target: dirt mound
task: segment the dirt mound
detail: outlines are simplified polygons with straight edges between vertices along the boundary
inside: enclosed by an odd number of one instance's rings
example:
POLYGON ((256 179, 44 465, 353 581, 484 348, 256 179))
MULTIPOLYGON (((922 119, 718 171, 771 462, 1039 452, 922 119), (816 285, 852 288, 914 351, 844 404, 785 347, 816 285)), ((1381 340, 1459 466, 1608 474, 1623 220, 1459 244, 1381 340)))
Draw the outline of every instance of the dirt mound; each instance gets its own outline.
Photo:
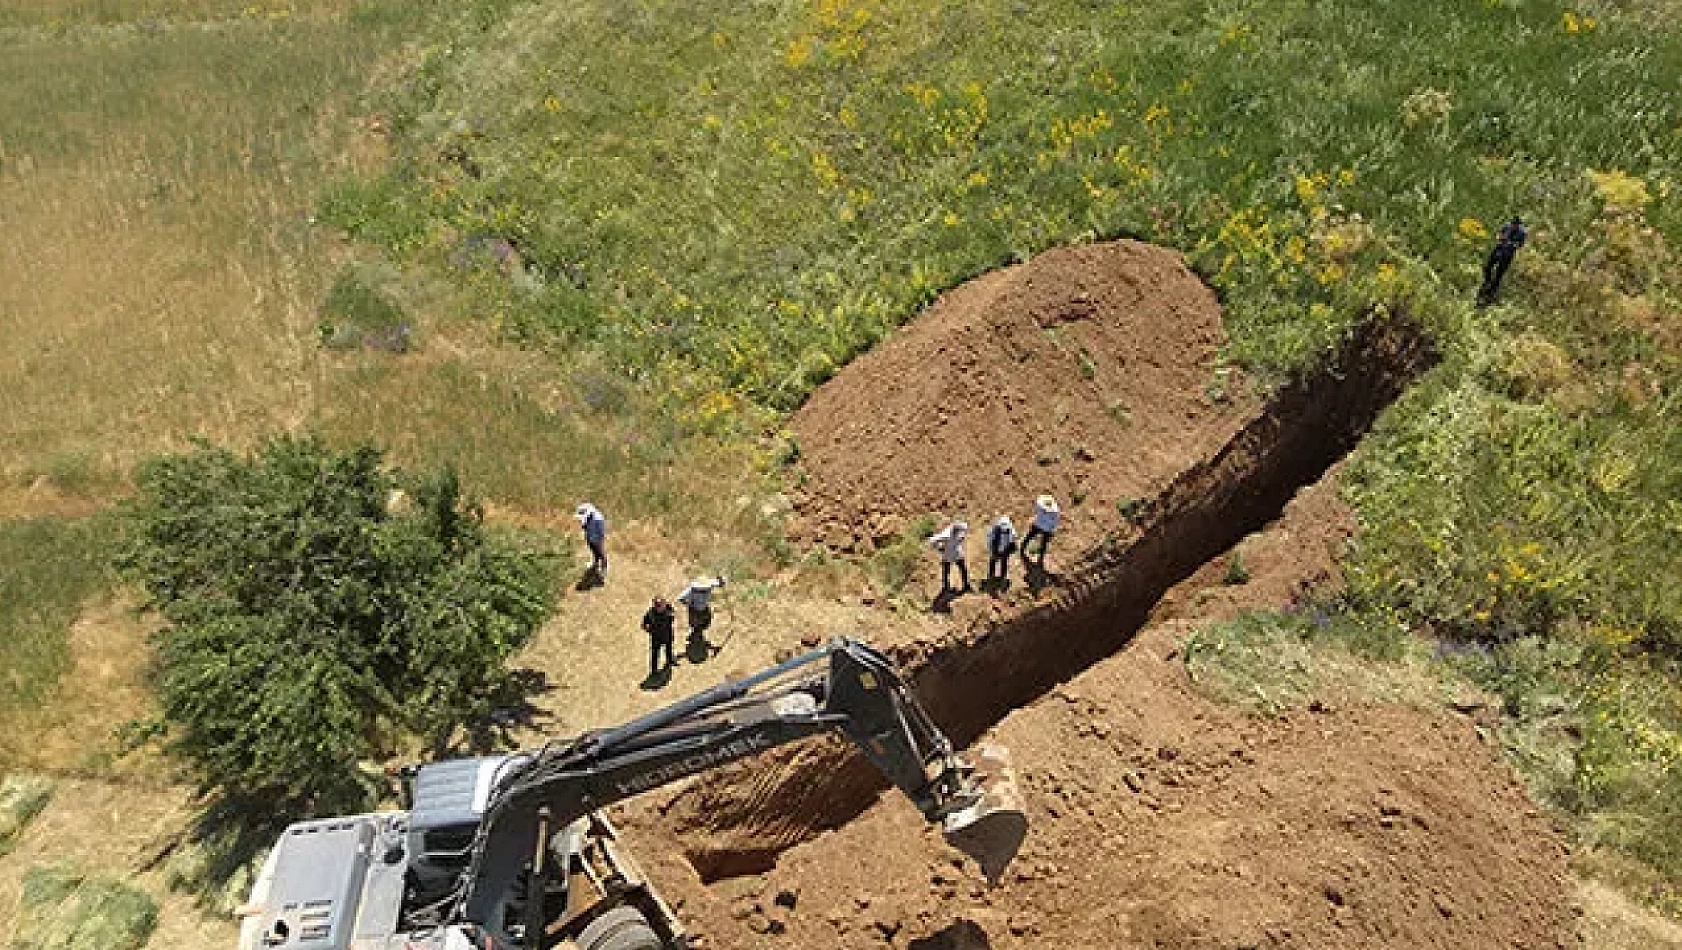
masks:
POLYGON ((1030 808, 1030 839, 1001 887, 989 890, 976 869, 927 830, 910 804, 890 796, 858 821, 787 853, 768 874, 701 888, 683 862, 663 858, 657 876, 685 901, 683 914, 714 948, 764 946, 763 933, 784 932, 784 946, 955 948, 1068 947, 1232 948, 1237 947, 1554 947, 1566 945, 1572 926, 1565 851, 1468 719, 1392 706, 1360 706, 1255 718, 1206 702, 1185 688, 1183 666, 1164 659, 1177 645, 1176 627, 1157 627, 1131 649, 1004 721, 996 736, 1016 754, 1030 808))
MULTIPOLYGON (((960 600, 953 616, 964 621, 926 638, 876 642, 889 652, 931 716, 960 747, 970 744, 1012 712, 1124 648, 1172 589, 1200 573, 1247 535, 1279 517, 1300 488, 1313 483, 1354 445, 1381 408, 1432 358, 1428 345, 1407 325, 1380 320, 1353 332, 1322 370, 1278 390, 1210 457, 1188 467, 1126 521, 1113 512, 1104 522, 1107 541, 1069 559, 1069 570, 1036 584, 1034 570, 1028 574, 1030 596, 1002 594, 960 600)), ((689 829, 685 853, 706 879, 764 870, 782 850, 858 817, 884 786, 880 775, 847 745, 833 744, 777 751, 750 764, 713 772, 678 797, 669 810, 677 827, 689 829)))
MULTIPOLYGON (((902 797, 888 794, 858 819, 786 852, 766 872, 704 885, 683 856, 685 809, 634 810, 628 822, 635 849, 707 948, 823 946, 965 950, 1040 947, 1267 948, 1564 947, 1573 928, 1565 850, 1470 717, 1331 697, 1267 719, 1209 701, 1193 689, 1179 656, 1192 621, 1173 620, 1147 628, 1126 649, 1005 718, 990 735, 1014 751, 1030 810, 1030 838, 1000 887, 989 890, 975 865, 946 846, 902 797)), ((1331 572, 1350 521, 1329 481, 1303 493, 1267 531, 1242 541, 1252 575, 1242 586, 1199 574, 1173 591, 1173 614, 1199 618, 1277 603, 1331 572)), ((833 774, 806 774, 813 798, 834 792, 833 774)))
POLYGON ((1033 825, 1023 854, 997 891, 928 827, 850 748, 833 743, 777 752, 703 777, 681 792, 629 810, 626 827, 660 883, 708 947, 810 946, 942 948, 1067 947, 1559 947, 1572 930, 1564 848, 1470 718, 1340 697, 1264 719, 1215 703, 1192 688, 1181 655, 1191 622, 1282 602, 1309 584, 1335 581, 1337 549, 1352 530, 1331 486, 1318 482, 1433 356, 1428 342, 1402 322, 1365 324, 1317 372, 1261 400, 1211 398, 1212 358, 1222 336, 1214 299, 1174 254, 1128 242, 1059 251, 960 288, 819 392, 793 422, 804 453, 803 531, 837 546, 870 546, 924 511, 984 520, 1045 490, 1064 496, 1071 515, 1048 588, 958 601, 951 625, 931 637, 884 643, 931 714, 959 745, 989 736, 1012 748, 1023 775, 1033 825), (1246 552, 1242 571, 1227 569, 1234 550, 1246 552))
POLYGON ((925 313, 816 392, 790 422, 801 452, 797 534, 845 550, 890 539, 912 518, 927 513, 967 517, 976 529, 1007 511, 1025 528, 1033 497, 1048 492, 1057 496, 1068 514, 1058 548, 1077 552, 1099 537, 1102 514, 1113 516, 1117 502, 1145 496, 1228 438, 1245 402, 1237 379, 1217 376, 1214 364, 1223 335, 1217 298, 1174 252, 1133 241, 1053 250, 1026 263, 989 274, 942 295, 925 313))

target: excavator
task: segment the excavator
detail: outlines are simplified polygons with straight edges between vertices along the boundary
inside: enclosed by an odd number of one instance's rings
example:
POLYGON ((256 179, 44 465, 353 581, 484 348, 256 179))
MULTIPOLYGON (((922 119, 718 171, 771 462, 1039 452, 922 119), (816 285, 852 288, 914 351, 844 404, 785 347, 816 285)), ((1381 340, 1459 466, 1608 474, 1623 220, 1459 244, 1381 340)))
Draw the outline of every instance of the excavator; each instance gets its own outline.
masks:
POLYGON ((1019 847, 1028 825, 1005 750, 983 745, 967 760, 955 752, 884 656, 861 642, 841 638, 752 676, 709 689, 629 723, 514 754, 434 762, 403 770, 405 809, 295 823, 282 833, 262 866, 241 914, 240 950, 667 950, 689 946, 685 930, 619 841, 615 828, 602 810, 613 803, 796 740, 827 732, 844 736, 957 847, 974 857, 994 880, 1019 847))

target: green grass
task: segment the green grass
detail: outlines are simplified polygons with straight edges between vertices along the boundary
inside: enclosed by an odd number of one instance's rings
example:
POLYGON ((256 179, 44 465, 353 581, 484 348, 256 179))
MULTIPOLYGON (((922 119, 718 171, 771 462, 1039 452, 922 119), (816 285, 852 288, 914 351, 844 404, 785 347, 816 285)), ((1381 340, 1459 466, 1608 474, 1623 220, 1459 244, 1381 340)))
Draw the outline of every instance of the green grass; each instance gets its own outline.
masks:
POLYGON ((45 518, 17 521, 0 521, 0 672, 0 723, 8 712, 37 704, 48 695, 71 661, 66 640, 68 628, 87 599, 107 589, 113 583, 107 562, 110 549, 107 519, 97 517, 78 519, 45 518))
POLYGON ((1441 314, 1439 331, 1458 330, 1455 300, 1470 290, 1485 240, 1464 237, 1518 209, 1560 228, 1548 238, 1567 253, 1594 212, 1582 170, 1618 167, 1657 181, 1675 173, 1677 107, 1667 83, 1682 63, 1682 42, 1614 21, 1568 34, 1557 5, 1438 2, 1402 7, 1354 3, 1089 5, 1085 3, 917 5, 840 0, 765 8, 647 1, 526 4, 483 40, 435 48, 393 108, 404 159, 388 180, 346 182, 325 203, 328 217, 404 256, 441 260, 473 234, 513 239, 546 283, 487 293, 487 310, 513 312, 595 345, 638 374, 667 369, 686 401, 715 387, 785 409, 946 285, 1054 245, 1134 233, 1187 249, 1227 297, 1235 357, 1265 372, 1309 364, 1352 316, 1377 303, 1441 314), (1424 89, 1440 89, 1449 110, 1437 122, 1403 106, 1424 89))
POLYGON ((13 950, 139 950, 149 939, 157 919, 157 905, 147 894, 127 884, 107 878, 87 876, 71 869, 53 866, 37 866, 25 873, 19 905, 20 917, 12 945, 13 950))
MULTIPOLYGON (((1224 358, 1269 382, 1316 362, 1352 322, 1378 310, 1410 315, 1434 335, 1445 361, 1383 421, 1350 472, 1364 533, 1350 560, 1349 618, 1507 650, 1512 642, 1605 643, 1605 652, 1569 652, 1556 674, 1582 690, 1667 682, 1681 646, 1682 452, 1674 426, 1682 384, 1682 293, 1673 246, 1682 231, 1682 37, 1657 3, 1577 8, 1529 0, 1370 2, 936 3, 830 0, 753 7, 713 2, 574 0, 512 6, 504 22, 430 46, 414 70, 385 91, 396 160, 385 176, 343 178, 323 199, 322 215, 414 272, 442 275, 474 289, 470 311, 546 348, 563 366, 581 358, 622 376, 679 428, 754 434, 949 285, 1054 246, 1130 234, 1182 249, 1222 295, 1230 337, 1224 358), (1516 212, 1534 229, 1497 308, 1470 306, 1491 231, 1516 212), (505 238, 522 252, 520 275, 461 260, 465 242, 505 238)), ((1544 794, 1591 832, 1665 869, 1662 797, 1609 793, 1601 803, 1544 794)), ((1637 747, 1579 733, 1575 753, 1670 789, 1676 763, 1636 765, 1637 747)), ((1659 748, 1677 740, 1674 716, 1641 713, 1659 748)), ((906 551, 877 556, 877 571, 899 577, 906 551)))
POLYGON ((48 804, 54 791, 54 782, 43 776, 20 774, 11 774, 0 777, 0 857, 11 851, 20 835, 48 804))

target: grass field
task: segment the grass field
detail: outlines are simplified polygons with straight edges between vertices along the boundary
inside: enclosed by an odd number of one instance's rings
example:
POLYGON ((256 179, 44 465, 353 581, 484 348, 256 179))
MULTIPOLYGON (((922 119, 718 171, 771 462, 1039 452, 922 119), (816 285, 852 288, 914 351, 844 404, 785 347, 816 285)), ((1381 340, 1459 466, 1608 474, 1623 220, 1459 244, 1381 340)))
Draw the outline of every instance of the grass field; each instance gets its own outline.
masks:
MULTIPOLYGON (((1270 380, 1313 363, 1351 322, 1377 310, 1403 313, 1427 326, 1446 360, 1388 416, 1351 471, 1364 534, 1351 559, 1350 617, 1480 646, 1460 669, 1508 696, 1516 753, 1545 799, 1576 818, 1584 836, 1678 878, 1671 806, 1682 783, 1682 715, 1675 665, 1682 657, 1681 534, 1674 501, 1682 472, 1675 431, 1682 336, 1673 244, 1682 228, 1682 40, 1659 4, 1260 2, 906 4, 864 0, 758 4, 581 2, 520 4, 478 40, 434 44, 384 95, 395 161, 387 175, 340 180, 326 193, 323 215, 413 272, 463 275, 478 291, 469 308, 492 324, 642 378, 668 418, 691 430, 755 432, 949 284, 1054 245, 1132 234, 1183 249, 1222 295, 1232 340, 1224 357, 1270 380), (1470 304, 1492 233, 1513 213, 1533 227, 1501 306, 1479 311, 1470 304), (1527 723, 1562 703, 1579 721, 1541 755, 1525 751, 1527 723), (519 252, 516 271, 475 251, 490 241, 519 252)), ((1674 883, 1651 894, 1675 907, 1674 883)))
MULTIPOLYGON (((69 662, 65 629, 104 587, 97 511, 125 492, 134 463, 198 437, 240 446, 278 428, 315 427, 337 440, 375 439, 401 464, 457 464, 467 484, 518 519, 554 525, 581 496, 685 538, 765 539, 761 435, 813 388, 952 283, 1056 245, 1130 234, 1183 249, 1223 296, 1233 341, 1225 357, 1270 380, 1312 363, 1352 321, 1379 308, 1412 315, 1436 335, 1446 362, 1384 419, 1350 473, 1364 531, 1349 563, 1348 618, 1474 644, 1444 661, 1503 697, 1516 756, 1539 790, 1655 900, 1679 906, 1675 803, 1682 799, 1682 599, 1670 579, 1682 571, 1682 445, 1677 445, 1682 317, 1674 244, 1682 233, 1682 45, 1674 3, 1507 0, 959 3, 558 0, 401 3, 396 0, 33 0, 0 8, 0 375, 0 592, 0 654, 0 710, 41 702, 69 662), (1491 231, 1515 212, 1534 226, 1500 307, 1469 306, 1491 231), (409 353, 343 344, 359 320, 413 326, 409 353)), ((1232 634, 1247 643, 1301 632, 1262 625, 1232 634)))
POLYGON ((470 488, 507 508, 566 509, 588 496, 619 517, 663 516, 675 528, 762 534, 754 510, 735 503, 759 478, 737 450, 692 445, 668 425, 641 423, 636 407, 646 398, 584 364, 562 368, 542 355, 509 348, 493 332, 459 318, 461 290, 417 280, 386 289, 421 327, 415 353, 321 347, 318 326, 331 282, 358 254, 313 220, 317 196, 330 180, 378 167, 384 149, 356 111, 371 73, 416 21, 452 5, 314 3, 250 4, 131 2, 35 3, 0 10, 0 255, 0 329, 10 342, 0 360, 0 603, 0 715, 46 696, 69 662, 65 631, 87 600, 107 588, 102 520, 87 517, 125 492, 136 462, 199 437, 240 446, 278 428, 311 427, 343 441, 375 439, 405 465, 457 464, 470 488))

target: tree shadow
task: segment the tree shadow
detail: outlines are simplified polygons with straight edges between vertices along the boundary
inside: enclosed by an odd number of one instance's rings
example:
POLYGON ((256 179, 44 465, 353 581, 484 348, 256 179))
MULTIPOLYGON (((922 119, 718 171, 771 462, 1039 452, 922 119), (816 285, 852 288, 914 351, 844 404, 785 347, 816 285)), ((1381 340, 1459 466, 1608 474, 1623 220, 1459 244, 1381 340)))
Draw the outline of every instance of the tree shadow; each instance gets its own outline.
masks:
POLYGON ((134 865, 137 873, 162 868, 174 887, 190 895, 199 908, 224 914, 246 896, 242 891, 255 875, 257 862, 276 841, 288 825, 304 817, 301 810, 263 798, 219 795, 209 800, 208 805, 187 827, 154 840, 134 865))
POLYGON ((552 718, 551 714, 537 706, 532 699, 548 692, 553 688, 543 671, 527 668, 510 670, 499 688, 492 696, 490 712, 480 720, 467 724, 465 746, 471 754, 482 755, 510 748, 515 745, 515 729, 535 729, 552 718))
POLYGON ((925 937, 910 941, 908 945, 909 950, 991 950, 991 943, 985 931, 973 921, 968 919, 958 919, 940 930, 925 937))

